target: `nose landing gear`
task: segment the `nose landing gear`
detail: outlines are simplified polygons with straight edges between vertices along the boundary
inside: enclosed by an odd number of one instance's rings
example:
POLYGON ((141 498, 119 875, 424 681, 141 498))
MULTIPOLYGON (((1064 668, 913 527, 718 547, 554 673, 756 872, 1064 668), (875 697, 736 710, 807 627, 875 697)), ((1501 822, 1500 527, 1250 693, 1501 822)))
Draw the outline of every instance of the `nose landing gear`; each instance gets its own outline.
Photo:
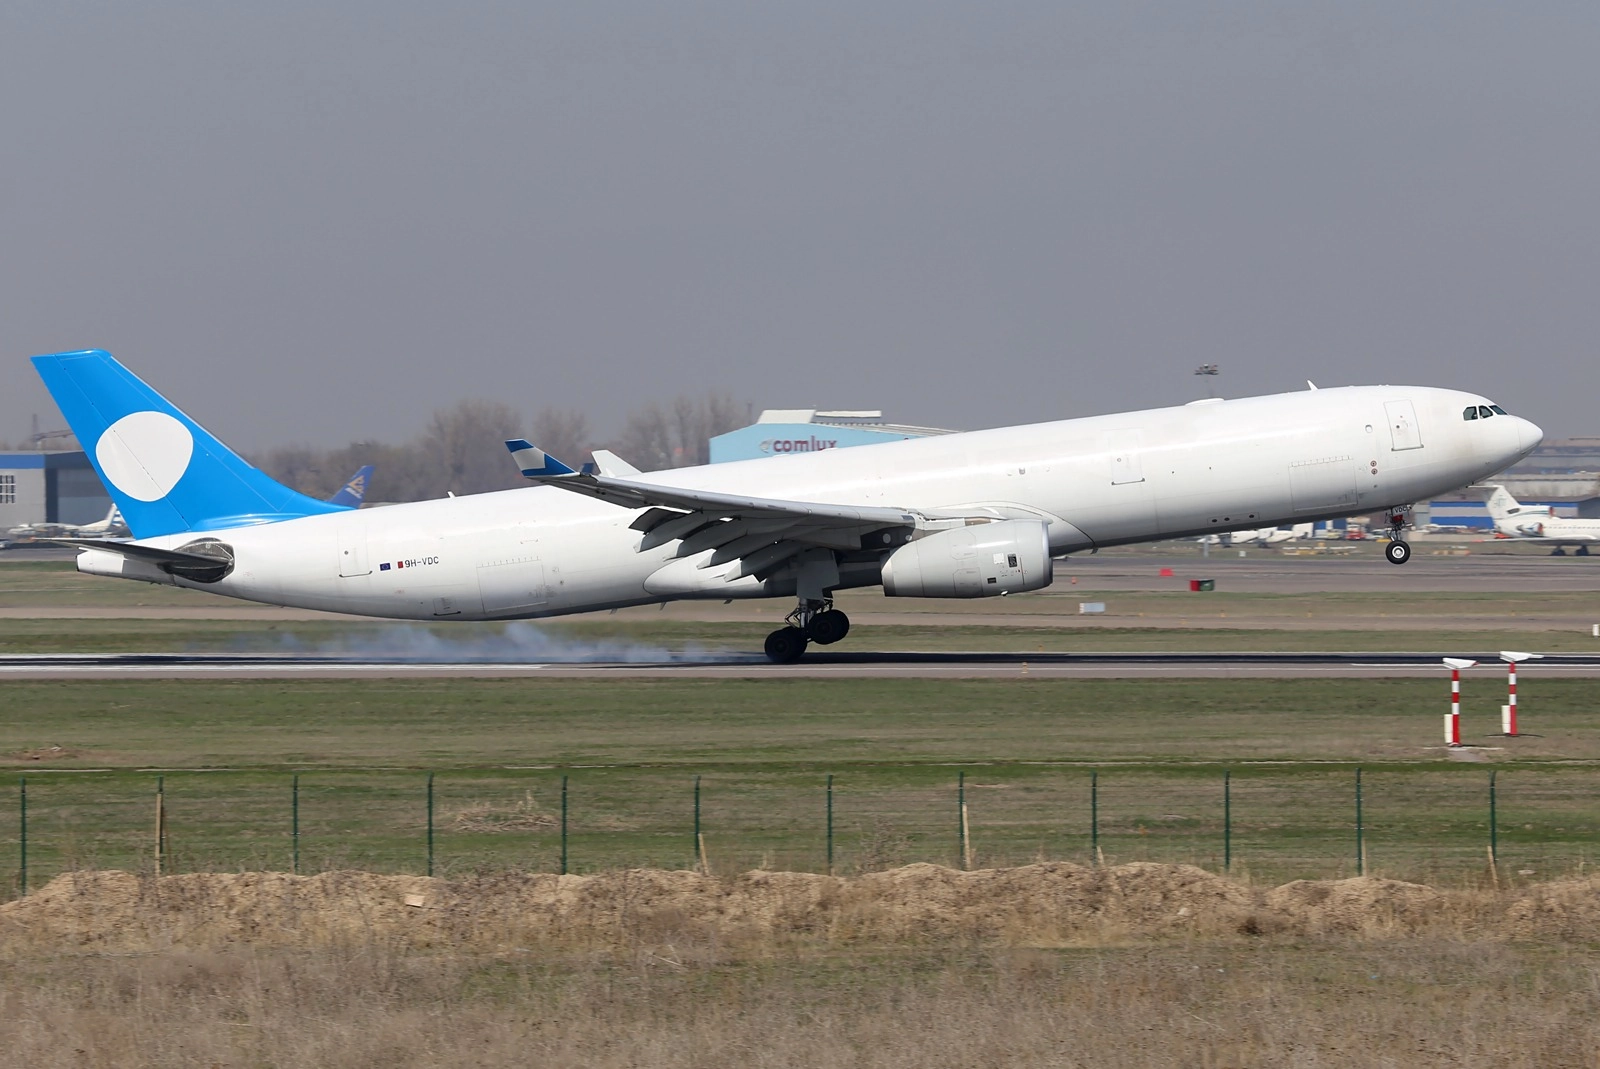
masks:
POLYGON ((802 599, 800 604, 787 618, 787 626, 770 633, 765 642, 764 650, 769 659, 778 664, 795 664, 802 658, 811 641, 823 645, 830 645, 845 638, 850 628, 849 616, 834 608, 831 599, 819 599, 802 599))
POLYGON ((1403 506, 1391 511, 1388 517, 1390 524, 1390 540, 1385 549, 1385 557, 1391 564, 1401 565, 1407 563, 1412 555, 1411 546, 1403 539, 1403 533, 1406 527, 1411 526, 1411 506, 1403 506))

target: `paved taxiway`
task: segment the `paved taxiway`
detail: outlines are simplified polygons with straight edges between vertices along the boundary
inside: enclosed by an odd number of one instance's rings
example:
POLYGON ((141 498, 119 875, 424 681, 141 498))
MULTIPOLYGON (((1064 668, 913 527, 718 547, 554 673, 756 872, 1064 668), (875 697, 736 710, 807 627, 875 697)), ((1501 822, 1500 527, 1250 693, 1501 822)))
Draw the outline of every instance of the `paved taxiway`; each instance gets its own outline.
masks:
MULTIPOLYGON (((631 663, 608 662, 440 663, 291 656, 139 654, 87 655, 0 655, 0 679, 293 679, 447 677, 492 678, 1019 678, 1420 677, 1441 675, 1440 653, 1304 653, 1262 654, 1192 653, 1025 654, 995 653, 852 653, 817 654, 796 665, 773 665, 755 656, 631 663)), ((1528 673, 1600 678, 1600 655, 1552 655, 1527 667, 1528 673)), ((1486 651, 1473 655, 1497 667, 1496 653, 1486 651)))

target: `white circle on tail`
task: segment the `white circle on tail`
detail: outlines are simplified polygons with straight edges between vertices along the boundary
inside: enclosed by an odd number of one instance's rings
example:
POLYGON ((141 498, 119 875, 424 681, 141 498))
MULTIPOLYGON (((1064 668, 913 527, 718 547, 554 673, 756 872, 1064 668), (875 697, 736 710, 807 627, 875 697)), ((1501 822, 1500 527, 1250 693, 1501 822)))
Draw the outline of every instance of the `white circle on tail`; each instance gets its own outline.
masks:
POLYGON ((164 413, 153 411, 142 411, 129 414, 118 420, 102 434, 95 448, 96 456, 104 476, 117 490, 137 500, 150 502, 161 499, 179 482, 187 469, 193 452, 193 438, 189 430, 177 419, 164 413))

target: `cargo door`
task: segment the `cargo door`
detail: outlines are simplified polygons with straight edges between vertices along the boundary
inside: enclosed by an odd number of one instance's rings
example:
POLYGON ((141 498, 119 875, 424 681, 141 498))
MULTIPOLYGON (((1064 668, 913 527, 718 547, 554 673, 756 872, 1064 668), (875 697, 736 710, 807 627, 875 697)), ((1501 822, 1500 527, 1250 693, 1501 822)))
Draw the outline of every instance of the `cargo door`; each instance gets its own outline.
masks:
POLYGON ((1390 429, 1393 451, 1402 451, 1422 448, 1423 445, 1413 403, 1409 400, 1385 402, 1385 409, 1390 429))
POLYGON ((1290 486, 1293 509, 1296 513, 1321 512, 1334 512, 1357 504, 1357 469, 1351 456, 1339 456, 1292 463, 1289 467, 1290 486))
POLYGON ((478 581, 485 614, 495 615, 537 610, 548 603, 549 597, 543 561, 533 555, 487 562, 478 566, 478 581))

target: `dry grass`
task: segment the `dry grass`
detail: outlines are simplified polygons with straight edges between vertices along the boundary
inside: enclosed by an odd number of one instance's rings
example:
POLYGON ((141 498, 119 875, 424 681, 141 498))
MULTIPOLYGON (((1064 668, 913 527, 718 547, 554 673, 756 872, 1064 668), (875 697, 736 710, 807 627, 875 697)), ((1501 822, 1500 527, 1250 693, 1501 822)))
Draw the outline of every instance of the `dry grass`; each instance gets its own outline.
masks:
POLYGON ((1306 951, 1270 949, 1243 954, 1192 946, 1076 954, 994 951, 907 956, 851 963, 806 954, 751 963, 703 949, 683 960, 640 953, 588 959, 440 957, 369 943, 304 956, 278 951, 165 952, 132 958, 80 958, 34 963, 0 995, 0 1038, 9 1064, 35 1067, 188 1066, 360 1067, 455 1066, 855 1067, 1030 1066, 1138 1066, 1549 1067, 1594 1065, 1598 1028, 1593 1013, 1595 964, 1589 956, 1425 941, 1375 948, 1332 943, 1306 951))

